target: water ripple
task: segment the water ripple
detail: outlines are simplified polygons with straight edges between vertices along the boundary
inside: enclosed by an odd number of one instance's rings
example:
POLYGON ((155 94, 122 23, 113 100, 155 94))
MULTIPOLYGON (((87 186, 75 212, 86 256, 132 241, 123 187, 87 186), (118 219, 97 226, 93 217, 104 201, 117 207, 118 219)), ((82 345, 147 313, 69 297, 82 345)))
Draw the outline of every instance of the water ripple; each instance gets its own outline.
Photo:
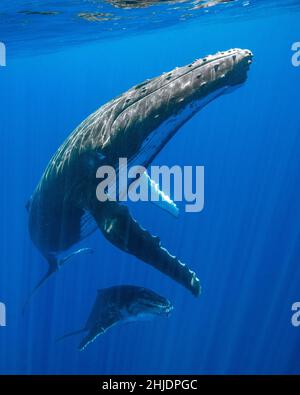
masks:
POLYGON ((300 9, 298 0, 279 0, 275 1, 257 0, 152 0, 79 0, 67 1, 53 0, 49 1, 7 0, 2 0, 0 15, 0 41, 4 42, 12 51, 40 52, 57 50, 61 47, 80 44, 108 38, 122 36, 154 29, 162 28, 172 25, 185 23, 196 18, 202 23, 215 23, 220 19, 232 20, 233 18, 265 16, 271 12, 296 10, 300 9))

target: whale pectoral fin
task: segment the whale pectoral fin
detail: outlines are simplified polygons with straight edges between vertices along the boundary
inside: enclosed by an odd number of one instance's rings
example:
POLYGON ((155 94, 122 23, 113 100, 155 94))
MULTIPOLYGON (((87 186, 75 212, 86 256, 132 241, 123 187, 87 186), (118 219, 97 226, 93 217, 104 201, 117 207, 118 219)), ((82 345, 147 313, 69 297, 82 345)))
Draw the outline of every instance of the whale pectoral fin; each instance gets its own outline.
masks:
POLYGON ((98 321, 91 325, 91 327, 88 333, 81 342, 79 346, 79 350, 82 351, 91 343, 95 341, 97 337, 103 334, 107 331, 107 330, 113 326, 121 320, 119 309, 115 309, 110 307, 106 314, 101 317, 98 321))
POLYGON ((115 202, 107 202, 92 213, 99 227, 104 235, 109 241, 122 250, 133 255, 154 267, 184 286, 197 296, 200 292, 200 285, 199 280, 196 276, 195 272, 191 271, 188 267, 175 257, 169 254, 167 250, 161 246, 160 239, 152 235, 138 224, 131 216, 127 207, 120 205, 115 202))
POLYGON ((179 210, 177 206, 173 200, 165 193, 160 189, 158 184, 155 181, 151 179, 147 172, 144 172, 142 176, 140 178, 139 183, 145 183, 149 191, 151 198, 151 202, 176 217, 180 216, 179 215, 179 210))

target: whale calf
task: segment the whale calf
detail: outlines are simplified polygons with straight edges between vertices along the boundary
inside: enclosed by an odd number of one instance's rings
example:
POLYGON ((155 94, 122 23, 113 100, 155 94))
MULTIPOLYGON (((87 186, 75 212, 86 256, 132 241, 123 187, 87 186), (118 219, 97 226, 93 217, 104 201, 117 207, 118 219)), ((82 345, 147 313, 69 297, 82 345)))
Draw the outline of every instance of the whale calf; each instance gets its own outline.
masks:
POLYGON ((57 340, 61 340, 79 333, 88 332, 88 333, 81 342, 79 346, 80 351, 83 350, 100 335, 104 334, 108 329, 120 322, 138 321, 157 316, 169 316, 173 308, 169 300, 148 289, 141 287, 129 285, 121 285, 99 290, 91 312, 85 325, 82 329, 65 335, 57 340))
POLYGON ((106 165, 116 167, 120 158, 127 158, 128 166, 139 165, 147 168, 162 149, 180 128, 185 123, 202 108, 217 97, 246 81, 248 69, 253 56, 250 50, 233 49, 211 55, 142 83, 134 87, 101 107, 80 124, 61 146, 50 161, 27 205, 29 216, 29 230, 31 239, 49 264, 49 269, 40 284, 56 271, 58 258, 77 243, 99 228, 106 239, 121 250, 134 256, 159 270, 188 289, 196 296, 200 294, 200 282, 195 273, 163 247, 159 238, 152 235, 132 217, 127 207, 116 201, 99 202, 96 197, 97 180, 96 175, 98 167, 106 165))

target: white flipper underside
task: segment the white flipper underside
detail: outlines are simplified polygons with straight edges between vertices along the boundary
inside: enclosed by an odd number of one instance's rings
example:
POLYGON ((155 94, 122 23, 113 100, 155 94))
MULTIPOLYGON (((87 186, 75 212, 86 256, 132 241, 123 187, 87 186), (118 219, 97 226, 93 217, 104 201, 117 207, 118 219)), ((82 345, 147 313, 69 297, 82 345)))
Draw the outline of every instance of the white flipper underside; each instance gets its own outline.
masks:
POLYGON ((151 202, 161 208, 173 215, 173 216, 178 217, 179 215, 179 210, 177 206, 174 201, 170 200, 172 199, 162 191, 157 183, 151 179, 147 172, 144 172, 142 176, 141 176, 139 180, 139 184, 142 185, 142 183, 146 183, 148 187, 149 193, 149 198, 151 198, 151 202))

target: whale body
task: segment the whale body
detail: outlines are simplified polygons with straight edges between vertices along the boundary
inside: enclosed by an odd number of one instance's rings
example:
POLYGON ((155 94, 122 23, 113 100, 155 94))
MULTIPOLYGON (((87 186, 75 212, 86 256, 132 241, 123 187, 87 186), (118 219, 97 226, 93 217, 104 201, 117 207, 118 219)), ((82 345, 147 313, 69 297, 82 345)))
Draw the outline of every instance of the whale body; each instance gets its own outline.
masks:
POLYGON ((180 128, 185 123, 203 107, 222 94, 246 81, 247 73, 253 56, 250 50, 232 49, 208 56, 139 84, 101 107, 80 124, 61 146, 50 161, 27 205, 29 216, 29 231, 32 240, 49 264, 49 270, 39 284, 40 285, 60 267, 61 255, 96 230, 100 230, 107 240, 120 249, 151 265, 182 285, 197 296, 200 292, 200 282, 195 273, 163 247, 159 238, 151 235, 147 230, 142 228, 132 216, 126 206, 116 201, 99 202, 96 197, 97 178, 96 173, 99 167, 105 165, 116 166, 120 158, 128 158, 128 165, 140 165, 147 168, 162 149, 180 128))

